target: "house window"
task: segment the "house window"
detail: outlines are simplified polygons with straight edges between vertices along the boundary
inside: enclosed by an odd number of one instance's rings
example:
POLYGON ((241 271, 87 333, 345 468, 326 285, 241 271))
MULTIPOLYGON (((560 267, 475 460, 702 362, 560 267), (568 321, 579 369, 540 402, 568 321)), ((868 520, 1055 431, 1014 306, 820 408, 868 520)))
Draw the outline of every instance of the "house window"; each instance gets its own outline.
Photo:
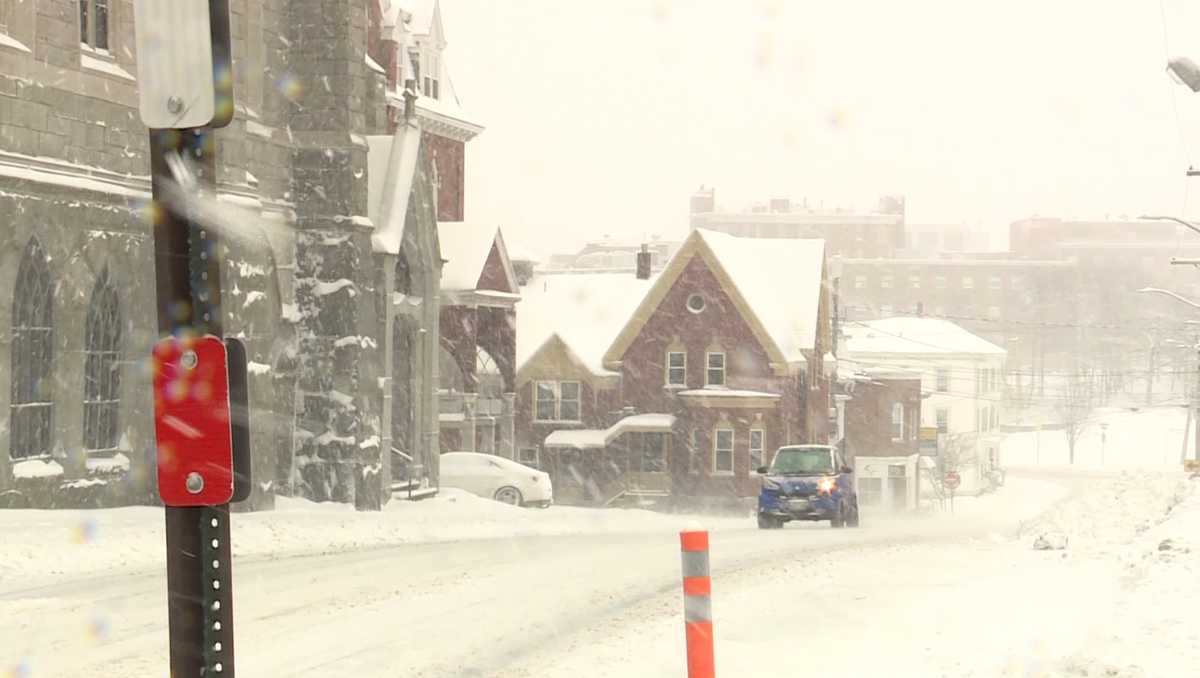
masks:
POLYGON ((858 477, 858 496, 860 504, 865 505, 878 505, 882 498, 882 493, 883 479, 870 477, 858 477))
POLYGON ((579 382, 559 382, 559 419, 563 421, 570 421, 574 422, 580 420, 580 386, 579 382))
POLYGON ((1003 279, 999 276, 991 276, 989 280, 989 285, 990 289, 995 290, 999 290, 1003 289, 1003 279))
POLYGON ((899 442, 904 440, 904 406, 900 403, 894 403, 892 408, 891 435, 893 442, 899 442))
POLYGON ((974 282, 973 277, 969 276, 964 276, 962 279, 962 289, 974 289, 974 282))
POLYGON ((733 459, 734 431, 731 429, 716 429, 714 437, 713 469, 715 473, 733 473, 733 459))
POLYGON ((881 277, 881 288, 888 289, 892 288, 893 284, 893 277, 890 275, 885 275, 881 277))
POLYGON ((945 408, 940 408, 936 410, 936 424, 938 432, 943 433, 948 433, 948 423, 949 411, 945 408))
POLYGON ((16 276, 12 319, 10 417, 10 456, 14 459, 48 456, 51 452, 53 401, 52 397, 53 337, 52 287, 47 258, 37 239, 31 239, 27 246, 16 276))
POLYGON ((432 51, 427 56, 427 61, 425 71, 423 78, 423 93, 428 97, 435 99, 440 99, 440 63, 438 55, 432 51))
POLYGON ((566 381, 560 382, 544 381, 535 383, 535 421, 559 421, 576 422, 580 421, 580 383, 575 381, 566 381))
POLYGON ((85 451, 103 451, 116 449, 119 437, 118 424, 121 369, 119 357, 121 334, 118 293, 106 269, 97 281, 89 308, 85 340, 84 407, 83 440, 85 451))
POLYGON ((864 289, 867 285, 867 277, 863 275, 857 275, 854 279, 854 285, 855 289, 864 289))
POLYGON ((948 368, 937 368, 936 375, 936 390, 939 392, 948 392, 950 388, 950 373, 948 368))
POLYGON ((935 286, 939 289, 945 289, 947 286, 947 280, 946 276, 939 275, 935 279, 935 286))
POLYGON ((666 444, 666 434, 654 432, 630 434, 631 452, 631 465, 640 472, 649 473, 661 473, 667 471, 666 444))
POLYGON ((95 50, 107 51, 109 47, 109 0, 79 0, 80 16, 80 39, 81 43, 95 50))
POLYGON ((706 368, 706 385, 717 386, 721 386, 725 385, 725 353, 722 352, 706 353, 707 370, 706 368))
POLYGON ((761 429, 751 429, 749 435, 750 469, 756 469, 764 465, 764 431, 761 429))
POLYGON ((910 287, 913 289, 919 289, 921 286, 921 277, 918 275, 911 275, 909 278, 910 287))
POLYGON ((670 351, 667 355, 667 385, 672 386, 686 386, 686 353, 681 351, 670 351))
POLYGON ((540 468, 539 464, 540 464, 538 448, 532 447, 523 447, 518 450, 518 462, 527 466, 535 468, 540 468))

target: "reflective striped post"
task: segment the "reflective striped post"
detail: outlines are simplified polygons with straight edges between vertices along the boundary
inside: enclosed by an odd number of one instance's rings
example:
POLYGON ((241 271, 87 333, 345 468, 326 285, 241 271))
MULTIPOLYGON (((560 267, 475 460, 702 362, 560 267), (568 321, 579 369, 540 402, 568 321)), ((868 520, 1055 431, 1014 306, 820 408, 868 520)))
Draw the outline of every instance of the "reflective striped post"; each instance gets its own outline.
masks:
POLYGON ((680 533, 684 603, 684 614, 687 654, 688 678, 714 678, 715 674, 713 628, 711 608, 711 582, 709 574, 709 541, 707 531, 685 531, 680 533))

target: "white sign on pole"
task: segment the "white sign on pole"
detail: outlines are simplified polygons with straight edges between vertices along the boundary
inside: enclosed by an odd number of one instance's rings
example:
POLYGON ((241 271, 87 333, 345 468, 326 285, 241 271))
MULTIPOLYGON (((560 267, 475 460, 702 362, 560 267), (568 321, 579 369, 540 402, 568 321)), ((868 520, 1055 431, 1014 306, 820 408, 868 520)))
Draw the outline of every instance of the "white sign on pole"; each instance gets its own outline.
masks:
POLYGON ((214 120, 216 109, 215 82, 209 0, 135 0, 134 8, 140 101, 140 115, 146 126, 155 129, 179 129, 207 126, 214 120))

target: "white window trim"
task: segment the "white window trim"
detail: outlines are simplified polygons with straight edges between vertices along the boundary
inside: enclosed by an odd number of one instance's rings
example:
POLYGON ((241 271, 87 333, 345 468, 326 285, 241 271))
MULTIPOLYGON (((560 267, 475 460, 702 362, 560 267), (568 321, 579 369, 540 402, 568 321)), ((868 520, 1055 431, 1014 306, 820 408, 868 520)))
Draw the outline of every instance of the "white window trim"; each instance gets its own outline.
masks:
POLYGON ((753 460, 756 449, 752 446, 755 432, 759 434, 759 443, 760 447, 757 450, 759 454, 759 465, 765 464, 765 429, 759 428, 751 428, 748 437, 749 455, 751 462, 751 471, 753 472, 757 467, 753 460))
POLYGON ((891 438, 892 442, 903 442, 905 439, 905 421, 906 409, 902 403, 897 402, 893 403, 890 422, 891 434, 891 438), (896 419, 897 411, 899 412, 899 436, 896 435, 895 427, 897 423, 896 419))
POLYGON ((533 422, 542 424, 549 423, 568 423, 577 424, 582 422, 582 406, 583 402, 581 382, 574 380, 564 380, 560 381, 548 380, 535 380, 533 384, 533 422), (575 419, 561 419, 562 389, 562 384, 576 384, 580 396, 576 401, 578 405, 579 417, 575 419), (550 385, 554 392, 554 418, 550 419, 539 418, 538 397, 538 389, 540 385, 550 385))
MULTIPOLYGON (((106 25, 106 41, 109 47, 103 48, 91 44, 96 41, 95 30, 95 18, 96 14, 94 0, 77 0, 87 5, 89 22, 88 31, 88 40, 80 40, 81 51, 88 52, 94 55, 111 59, 113 54, 112 37, 113 16, 114 2, 109 0, 106 5, 107 18, 106 25)), ((77 24, 80 20, 78 6, 75 11, 77 34, 82 33, 82 27, 77 24)))
POLYGON ((725 386, 728 384, 727 363, 727 357, 725 351, 705 352, 705 386, 725 386), (710 371, 717 368, 710 367, 710 356, 719 355, 722 357, 722 365, 720 369, 722 378, 722 384, 713 384, 709 377, 710 371))
POLYGON ((666 355, 664 380, 667 387, 674 388, 686 388, 687 384, 687 351, 678 351, 668 350, 666 355), (683 370, 683 380, 679 383, 672 383, 671 378, 671 356, 677 354, 683 356, 683 364, 681 368, 673 368, 683 370))
POLYGON ((711 465, 712 475, 733 476, 736 465, 736 436, 734 428, 728 428, 716 427, 713 431, 711 465), (730 436, 730 470, 717 470, 717 461, 718 445, 719 432, 729 431, 730 436))
POLYGON ((942 393, 947 393, 950 391, 952 384, 951 382, 952 376, 948 368, 938 367, 940 368, 935 368, 935 373, 934 377, 935 381, 935 392, 942 393), (944 372, 946 376, 945 381, 945 387, 943 388, 942 372, 944 372))

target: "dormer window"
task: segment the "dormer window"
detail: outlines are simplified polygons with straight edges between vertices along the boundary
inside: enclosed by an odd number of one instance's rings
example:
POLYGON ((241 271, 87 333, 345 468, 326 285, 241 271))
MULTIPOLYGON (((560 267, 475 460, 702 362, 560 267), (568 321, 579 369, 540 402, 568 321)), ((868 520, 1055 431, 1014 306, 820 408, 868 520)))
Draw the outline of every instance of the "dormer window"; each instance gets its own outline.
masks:
POLYGON ((440 62, 439 55, 434 52, 431 52, 426 55, 426 62, 423 75, 421 76, 422 92, 426 96, 436 100, 440 98, 440 62))

